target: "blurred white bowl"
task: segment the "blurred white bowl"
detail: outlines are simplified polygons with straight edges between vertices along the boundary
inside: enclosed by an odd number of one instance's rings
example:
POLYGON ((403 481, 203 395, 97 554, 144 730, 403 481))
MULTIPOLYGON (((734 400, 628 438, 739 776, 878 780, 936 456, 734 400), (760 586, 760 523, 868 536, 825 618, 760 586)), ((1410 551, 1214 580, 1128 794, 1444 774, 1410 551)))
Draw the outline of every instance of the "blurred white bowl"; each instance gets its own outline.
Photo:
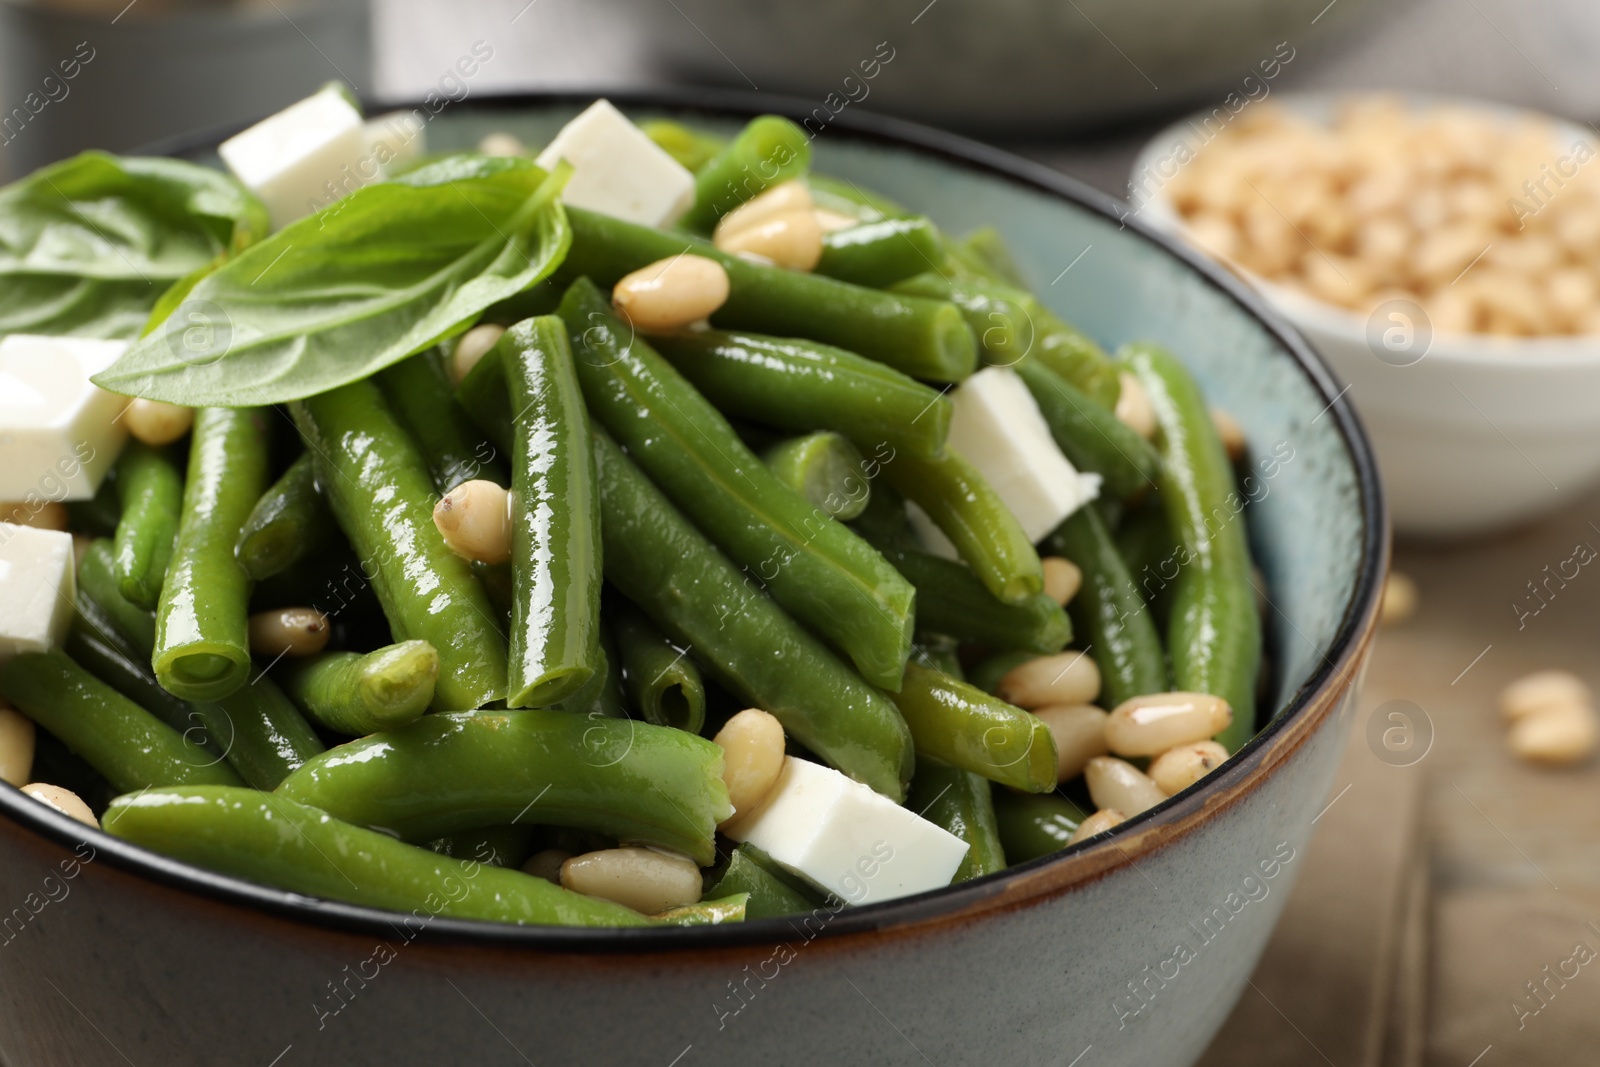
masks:
MULTIPOLYGON (((1233 263, 1225 264, 1260 290, 1306 337, 1347 387, 1375 445, 1396 529, 1413 535, 1444 536, 1475 534, 1527 521, 1560 508, 1600 482, 1600 336, 1512 339, 1478 335, 1434 333, 1422 308, 1409 301, 1390 301, 1366 316, 1259 277, 1233 263)), ((1151 225, 1187 239, 1187 228, 1163 194, 1184 145, 1192 152, 1202 142, 1197 123, 1210 112, 1169 126, 1149 142, 1135 162, 1130 181, 1135 213, 1151 225)), ((1272 99, 1296 112, 1320 119, 1330 116, 1337 98, 1326 94, 1290 94, 1272 99)), ((1538 116, 1556 129, 1560 153, 1577 141, 1593 141, 1592 131, 1548 116, 1538 116)), ((1417 106, 1445 103, 1476 107, 1502 115, 1520 114, 1513 109, 1472 101, 1410 95, 1404 99, 1417 106)))

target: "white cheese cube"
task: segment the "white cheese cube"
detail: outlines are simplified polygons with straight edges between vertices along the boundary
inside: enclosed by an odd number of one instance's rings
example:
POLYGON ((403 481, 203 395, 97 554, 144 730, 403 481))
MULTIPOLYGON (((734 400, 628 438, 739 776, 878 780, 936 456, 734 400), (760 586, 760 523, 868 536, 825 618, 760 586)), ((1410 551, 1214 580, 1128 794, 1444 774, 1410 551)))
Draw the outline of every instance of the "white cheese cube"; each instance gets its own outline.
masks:
POLYGON ((72 535, 0 522, 0 644, 0 665, 23 653, 47 651, 64 640, 73 617, 75 596, 75 573, 72 535))
POLYGON ((1031 541, 1038 542, 1067 516, 1099 495, 1099 476, 1079 474, 1057 446, 1038 407, 1019 375, 1008 369, 991 366, 970 377, 950 394, 953 408, 947 445, 968 461, 982 474, 1016 518, 1031 541))
POLYGON ((265 202, 274 229, 283 227, 330 204, 378 177, 377 161, 367 156, 361 115, 337 86, 328 86, 221 143, 219 155, 238 180, 265 202))
POLYGON ((123 341, 13 334, 0 341, 0 500, 27 502, 42 500, 86 500, 93 496, 126 440, 126 428, 119 419, 128 399, 102 390, 88 379, 111 365, 129 346, 123 341))
POLYGON ((378 164, 381 173, 387 174, 391 168, 419 159, 426 151, 425 123, 418 111, 394 111, 367 121, 363 127, 365 154, 378 164))
POLYGON ((725 829, 731 838, 758 847, 782 866, 850 904, 874 903, 948 886, 969 848, 965 841, 835 770, 788 756, 777 785, 762 808, 725 829))
POLYGON ((694 176, 603 98, 568 123, 535 159, 538 165, 548 170, 563 158, 575 169, 563 193, 564 203, 648 226, 669 227, 692 205, 695 188, 694 176))

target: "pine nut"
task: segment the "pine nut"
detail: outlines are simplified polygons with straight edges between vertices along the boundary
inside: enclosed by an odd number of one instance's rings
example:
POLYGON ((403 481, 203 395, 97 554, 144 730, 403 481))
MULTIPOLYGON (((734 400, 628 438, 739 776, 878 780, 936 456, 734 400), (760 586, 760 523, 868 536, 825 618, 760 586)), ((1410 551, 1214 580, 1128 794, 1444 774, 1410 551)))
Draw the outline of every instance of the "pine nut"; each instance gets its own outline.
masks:
POLYGON ((561 870, 563 863, 574 857, 572 853, 559 849, 545 849, 534 854, 520 867, 523 872, 559 885, 561 881, 561 870))
POLYGON ((1397 571, 1390 571, 1385 582, 1380 611, 1380 623, 1386 626, 1402 623, 1415 614, 1419 600, 1419 591, 1415 581, 1405 574, 1397 571))
POLYGON ((511 552, 510 495, 504 487, 488 480, 471 480, 455 487, 438 502, 433 513, 434 522, 449 548, 458 555, 471 561, 495 564, 508 562, 511 552))
POLYGON ((1106 724, 1106 737, 1111 752, 1124 756, 1154 756, 1176 746, 1209 739, 1226 727, 1232 721, 1232 711, 1226 700, 1209 694, 1170 692, 1133 697, 1112 710, 1106 724))
POLYGON ((560 867, 560 884, 569 890, 614 902, 648 915, 700 901, 702 892, 702 876, 692 860, 646 847, 625 846, 583 854, 566 860, 560 867))
POLYGON ((1090 760, 1085 768, 1084 776, 1091 797, 1098 808, 1118 810, 1131 817, 1165 800, 1166 796, 1153 780, 1129 763, 1113 757, 1101 756, 1090 760))
POLYGON ((1203 778, 1228 758, 1227 750, 1217 742, 1207 740, 1179 746, 1162 753, 1150 765, 1148 774, 1160 789, 1169 796, 1179 792, 1203 778))
POLYGON ((1108 715, 1103 709, 1089 705, 1056 705, 1039 708, 1033 713, 1046 723, 1055 741, 1058 758, 1058 782, 1064 782, 1080 774, 1091 758, 1108 753, 1105 726, 1108 715))
POLYGON ((484 136, 478 144, 478 151, 484 155, 494 157, 530 156, 532 154, 520 139, 509 133, 497 131, 484 136))
POLYGON ((712 740, 725 751, 723 775, 735 813, 724 825, 736 818, 756 811, 771 792, 782 772, 785 755, 785 742, 783 728, 777 719, 766 711, 751 708, 741 711, 730 718, 712 740))
POLYGON ((1068 844, 1074 844, 1108 831, 1126 820, 1126 816, 1120 811, 1113 809, 1101 809, 1085 819, 1069 838, 1068 844))
POLYGON ((259 612, 250 617, 248 631, 250 650, 253 655, 272 657, 284 656, 301 657, 316 655, 327 647, 331 634, 331 628, 325 615, 311 607, 290 607, 259 612))
POLYGON ((1502 690, 1499 700, 1502 713, 1508 720, 1516 720, 1549 708, 1574 705, 1581 706, 1593 706, 1593 695, 1588 685, 1574 673, 1563 670, 1544 670, 1527 675, 1515 681, 1502 690))
POLYGON ((1083 579, 1082 571, 1076 564, 1062 557, 1051 557, 1040 559, 1043 569, 1045 593, 1063 607, 1071 601, 1081 588, 1083 579))
POLYGON ((0 702, 0 780, 19 788, 30 779, 35 751, 36 731, 34 722, 11 707, 0 702))
POLYGON ((806 210, 778 214, 714 239, 715 246, 725 252, 736 255, 754 255, 781 267, 800 271, 811 271, 820 260, 823 248, 823 231, 814 213, 806 210))
POLYGON ((1115 416, 1146 439, 1154 438, 1157 428, 1155 413, 1147 392, 1138 378, 1130 372, 1124 371, 1118 373, 1121 386, 1119 397, 1114 409, 1115 416))
POLYGON ((1221 408, 1211 408, 1210 413, 1213 424, 1223 445, 1229 461, 1237 464, 1244 458, 1247 445, 1246 437, 1241 425, 1231 414, 1221 408))
POLYGON ((1002 677, 997 687, 997 694, 1001 699, 1020 707, 1031 709, 1060 704, 1090 704, 1099 696, 1101 685, 1100 671, 1094 661, 1082 652, 1070 651, 1033 659, 1020 664, 1002 677))
POLYGON ((65 504, 55 501, 46 501, 37 503, 0 503, 0 522, 39 529, 59 532, 69 530, 70 516, 65 504))
POLYGON ((618 312, 640 330, 647 332, 665 332, 675 330, 706 319, 725 303, 729 294, 729 280, 725 269, 717 261, 701 256, 685 254, 658 261, 624 276, 613 289, 612 300, 618 312))
POLYGON ((97 829, 100 824, 86 803, 73 792, 55 785, 44 783, 35 783, 22 786, 22 792, 61 813, 97 829))
POLYGON ((187 407, 141 398, 133 399, 124 411, 122 419, 128 430, 136 439, 153 447, 160 447, 177 441, 191 430, 194 419, 194 409, 187 407))
POLYGON ((813 201, 807 185, 799 179, 784 182, 765 190, 726 214, 717 222, 713 235, 715 241, 779 215, 813 210, 813 201))
POLYGON ((466 331, 458 340, 450 361, 450 370, 453 381, 459 385, 488 352, 496 345, 505 332, 505 328, 495 324, 481 324, 466 331))
POLYGON ((1514 755, 1526 761, 1561 765, 1582 762, 1593 753, 1600 738, 1600 724, 1593 709, 1580 703, 1548 707, 1519 719, 1512 726, 1507 740, 1514 755))

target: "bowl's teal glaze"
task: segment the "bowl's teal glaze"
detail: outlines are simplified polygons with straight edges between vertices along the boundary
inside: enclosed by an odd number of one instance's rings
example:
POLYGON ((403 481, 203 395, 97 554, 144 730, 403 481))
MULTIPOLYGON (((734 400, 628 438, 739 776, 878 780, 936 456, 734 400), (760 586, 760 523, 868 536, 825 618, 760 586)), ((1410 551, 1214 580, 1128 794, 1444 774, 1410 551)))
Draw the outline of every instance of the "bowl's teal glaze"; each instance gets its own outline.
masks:
MULTIPOLYGON (((1240 993, 1293 884, 1340 752, 1373 625, 1388 541, 1373 465, 1358 425, 1309 351, 1240 287, 1120 218, 1115 205, 1037 168, 963 142, 890 124, 831 129, 816 142, 816 167, 892 196, 956 231, 995 224, 1046 302, 1109 346, 1141 337, 1167 343, 1195 369, 1210 397, 1246 427, 1254 478, 1242 515, 1268 585, 1267 638, 1276 669, 1272 724, 1211 778, 1094 843, 950 890, 852 912, 710 930, 568 932, 417 920, 295 898, 178 866, 91 833, 92 863, 72 862, 81 827, 0 788, 0 1061, 12 1067, 76 1064, 373 1064, 565 1062, 670 1064, 957 1063, 1185 1065, 1197 1057, 1240 993)), ((508 129, 537 144, 578 107, 576 101, 523 101, 447 111, 428 128, 432 149, 468 145, 490 129, 508 129)), ((747 104, 713 100, 696 119, 732 127, 747 104)))

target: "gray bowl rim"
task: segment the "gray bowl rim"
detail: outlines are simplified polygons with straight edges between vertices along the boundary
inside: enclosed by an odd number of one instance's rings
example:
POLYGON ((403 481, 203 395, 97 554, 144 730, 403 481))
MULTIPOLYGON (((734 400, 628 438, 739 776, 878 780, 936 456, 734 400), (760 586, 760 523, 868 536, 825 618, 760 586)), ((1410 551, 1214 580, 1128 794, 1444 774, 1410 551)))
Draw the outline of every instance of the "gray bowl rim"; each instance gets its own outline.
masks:
MULTIPOLYGON (((1049 195, 1114 222, 1178 260, 1254 318, 1289 355, 1328 406, 1356 473, 1363 523, 1360 568, 1354 590, 1326 655, 1282 711, 1209 778, 1126 821, 1112 832, 982 878, 912 896, 838 912, 818 936, 831 939, 932 925, 1000 896, 1012 881, 1075 862, 1091 851, 1112 848, 1131 831, 1152 830, 1196 815, 1219 789, 1241 792, 1280 734, 1326 701, 1327 690, 1348 682, 1342 669, 1370 631, 1388 561, 1388 521, 1375 458, 1361 423, 1334 377, 1286 318, 1225 269, 1132 215, 1122 201, 1042 165, 959 135, 878 114, 850 112, 829 122, 830 136, 912 151, 1049 195)), ((205 870, 158 854, 74 821, 8 786, 0 790, 0 815, 39 837, 71 849, 87 842, 108 865, 165 887, 317 927, 350 934, 392 935, 398 912, 313 898, 205 870)), ((434 916, 415 938, 431 944, 591 954, 684 952, 772 944, 792 937, 795 928, 784 917, 715 926, 609 929, 526 926, 434 916)), ((673 111, 726 119, 745 119, 770 112, 798 120, 812 110, 806 100, 744 91, 692 88, 666 88, 608 93, 593 91, 530 92, 483 97, 471 110, 512 111, 587 104, 603 95, 621 107, 673 111)), ((203 152, 248 122, 155 142, 140 153, 181 156, 203 152)), ((369 115, 420 103, 372 103, 369 115)), ((1143 855, 1166 843, 1157 834, 1143 855)), ((1135 862, 1137 856, 1126 853, 1114 867, 1135 862)))

